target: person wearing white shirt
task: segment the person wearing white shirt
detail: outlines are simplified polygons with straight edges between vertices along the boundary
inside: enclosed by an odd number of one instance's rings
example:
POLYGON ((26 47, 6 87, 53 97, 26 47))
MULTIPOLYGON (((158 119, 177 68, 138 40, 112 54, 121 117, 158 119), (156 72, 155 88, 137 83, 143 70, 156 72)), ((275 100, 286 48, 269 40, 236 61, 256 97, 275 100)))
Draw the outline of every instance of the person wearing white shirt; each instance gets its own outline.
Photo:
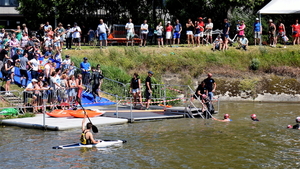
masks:
POLYGON ((38 55, 34 55, 34 58, 29 61, 29 65, 31 69, 31 75, 32 79, 37 79, 38 75, 39 63, 38 59, 38 55))
POLYGON ((107 47, 107 33, 106 33, 107 31, 109 35, 109 30, 107 25, 103 22, 103 19, 100 19, 100 23, 97 28, 97 37, 99 37, 100 44, 100 48, 102 48, 102 42, 105 42, 105 46, 107 47))
POLYGON ((129 19, 129 21, 125 26, 126 31, 127 29, 127 33, 126 40, 127 38, 126 46, 128 46, 129 39, 130 41, 131 39, 131 45, 133 46, 134 39, 133 41, 134 33, 135 33, 134 30, 134 24, 132 23, 132 19, 129 19))
POLYGON ((141 25, 140 31, 141 30, 140 36, 141 42, 140 47, 144 46, 145 47, 146 46, 148 31, 148 27, 147 20, 144 20, 144 23, 142 24, 141 25))
POLYGON ((75 22, 71 32, 72 32, 72 35, 73 41, 75 45, 75 50, 81 50, 80 45, 81 34, 81 30, 79 26, 78 27, 76 22, 75 22))

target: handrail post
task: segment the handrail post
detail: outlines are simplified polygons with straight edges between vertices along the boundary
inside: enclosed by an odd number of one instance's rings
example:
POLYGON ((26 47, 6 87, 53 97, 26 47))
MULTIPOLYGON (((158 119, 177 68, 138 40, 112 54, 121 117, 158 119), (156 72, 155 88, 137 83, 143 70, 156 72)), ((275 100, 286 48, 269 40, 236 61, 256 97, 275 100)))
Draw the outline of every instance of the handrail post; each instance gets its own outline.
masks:
POLYGON ((118 99, 118 95, 116 95, 116 115, 118 119, 118 101, 119 103, 118 99))
POLYGON ((133 122, 134 121, 133 116, 132 109, 133 103, 132 105, 133 101, 132 103, 132 97, 130 97, 130 104, 131 102, 130 107, 130 121, 133 122))
POLYGON ((164 105, 164 109, 166 109, 166 84, 164 84, 164 95, 163 99, 164 105))

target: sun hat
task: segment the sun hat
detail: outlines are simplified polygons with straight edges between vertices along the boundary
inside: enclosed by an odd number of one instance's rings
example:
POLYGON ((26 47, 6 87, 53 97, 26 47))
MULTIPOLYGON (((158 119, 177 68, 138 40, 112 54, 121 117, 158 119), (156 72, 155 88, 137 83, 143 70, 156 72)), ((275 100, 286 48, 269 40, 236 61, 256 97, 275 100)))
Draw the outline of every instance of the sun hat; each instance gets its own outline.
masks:
POLYGON ((38 82, 38 80, 34 79, 32 79, 31 82, 38 82))

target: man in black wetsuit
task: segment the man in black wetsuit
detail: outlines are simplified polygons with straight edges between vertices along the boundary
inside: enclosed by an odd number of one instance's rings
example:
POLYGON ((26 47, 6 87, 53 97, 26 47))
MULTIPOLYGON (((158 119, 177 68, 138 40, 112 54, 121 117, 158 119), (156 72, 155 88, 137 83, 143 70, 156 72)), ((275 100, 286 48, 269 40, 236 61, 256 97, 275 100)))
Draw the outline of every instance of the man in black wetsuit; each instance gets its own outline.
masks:
POLYGON ((150 109, 149 108, 150 102, 151 102, 152 94, 151 77, 152 77, 154 73, 151 71, 150 72, 149 70, 148 75, 145 82, 146 89, 144 95, 145 93, 146 102, 147 100, 146 106, 146 110, 150 109))
POLYGON ((101 72, 97 71, 96 71, 95 67, 92 67, 92 76, 90 80, 93 81, 92 86, 92 93, 94 98, 94 102, 98 102, 97 101, 96 97, 99 96, 100 98, 99 100, 101 100, 100 93, 100 89, 99 88, 101 79, 103 79, 103 75, 99 73, 101 72))
POLYGON ((300 130, 300 124, 299 126, 300 120, 300 116, 298 116, 295 120, 297 124, 296 124, 292 126, 293 125, 288 125, 287 128, 297 129, 300 130))

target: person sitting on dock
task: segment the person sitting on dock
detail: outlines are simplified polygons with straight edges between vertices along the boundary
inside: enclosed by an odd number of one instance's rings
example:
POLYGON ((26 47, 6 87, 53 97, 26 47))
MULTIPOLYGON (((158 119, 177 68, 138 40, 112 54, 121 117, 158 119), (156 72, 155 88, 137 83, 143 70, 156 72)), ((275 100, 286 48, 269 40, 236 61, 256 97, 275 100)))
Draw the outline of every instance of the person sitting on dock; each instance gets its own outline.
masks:
POLYGON ((259 121, 259 119, 257 119, 256 114, 251 114, 251 116, 250 116, 253 121, 259 121))
POLYGON ((295 120, 297 124, 296 124, 292 126, 293 125, 288 125, 287 128, 297 129, 300 130, 300 123, 299 125, 300 121, 300 116, 298 116, 295 120))
POLYGON ((217 119, 213 117, 211 118, 214 120, 224 122, 233 121, 228 117, 230 117, 229 114, 224 114, 224 119, 222 120, 217 119))
POLYGON ((86 115, 85 115, 83 120, 82 123, 82 132, 80 140, 81 145, 82 144, 96 144, 102 142, 99 140, 95 140, 93 137, 93 135, 91 131, 93 125, 91 125, 93 124, 89 122, 86 124, 86 128, 85 130, 86 115))

